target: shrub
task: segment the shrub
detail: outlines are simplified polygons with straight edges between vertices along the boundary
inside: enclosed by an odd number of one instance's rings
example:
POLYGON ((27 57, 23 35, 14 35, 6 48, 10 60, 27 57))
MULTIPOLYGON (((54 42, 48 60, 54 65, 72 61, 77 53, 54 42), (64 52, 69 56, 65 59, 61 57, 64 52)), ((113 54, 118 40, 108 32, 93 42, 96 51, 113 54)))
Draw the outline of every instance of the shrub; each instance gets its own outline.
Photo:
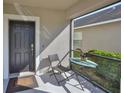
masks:
POLYGON ((88 51, 88 53, 101 55, 101 56, 105 56, 115 58, 121 59, 121 54, 116 52, 110 52, 102 50, 92 50, 88 51))

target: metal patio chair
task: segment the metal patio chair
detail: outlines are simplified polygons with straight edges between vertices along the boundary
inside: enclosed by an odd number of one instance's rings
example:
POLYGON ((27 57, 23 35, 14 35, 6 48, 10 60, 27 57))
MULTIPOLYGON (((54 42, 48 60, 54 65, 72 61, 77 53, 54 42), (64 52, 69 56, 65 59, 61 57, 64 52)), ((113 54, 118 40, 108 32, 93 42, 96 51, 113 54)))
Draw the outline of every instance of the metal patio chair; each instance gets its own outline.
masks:
POLYGON ((79 83, 79 84, 84 92, 83 86, 82 86, 77 74, 75 72, 70 76, 68 77, 66 74, 66 72, 71 71, 72 71, 71 67, 64 67, 62 64, 62 63, 64 59, 69 53, 69 52, 60 60, 57 54, 49 55, 48 56, 49 61, 50 63, 50 67, 52 72, 53 73, 49 76, 54 75, 55 78, 59 86, 61 81, 62 82, 65 80, 69 80, 69 77, 74 76, 72 75, 76 75, 76 78, 79 83), (57 74, 62 74, 60 73, 64 73, 64 74, 66 78, 62 80, 60 80, 57 78, 57 74), (53 62, 56 62, 56 65, 53 66, 53 64, 52 66, 53 62), (55 72, 56 71, 58 72, 55 72))

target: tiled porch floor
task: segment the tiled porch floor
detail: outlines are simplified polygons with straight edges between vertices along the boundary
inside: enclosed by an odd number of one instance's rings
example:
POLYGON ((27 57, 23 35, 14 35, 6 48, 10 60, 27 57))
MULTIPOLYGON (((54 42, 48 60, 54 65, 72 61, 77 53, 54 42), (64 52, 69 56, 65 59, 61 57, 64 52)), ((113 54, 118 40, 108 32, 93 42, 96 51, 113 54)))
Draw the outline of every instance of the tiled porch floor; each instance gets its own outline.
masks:
MULTIPOLYGON (((40 86, 38 87, 33 89, 17 92, 18 93, 107 93, 105 92, 92 84, 92 83, 89 82, 83 78, 79 76, 79 78, 84 88, 84 91, 82 91, 77 81, 75 76, 73 76, 68 80, 70 81, 65 81, 61 83, 61 87, 60 85, 59 87, 56 81, 54 76, 51 76, 50 78, 50 73, 45 73, 47 74, 44 74, 40 76, 35 76, 38 84, 40 86)), ((60 80, 64 78, 64 77, 63 73, 62 75, 57 75, 57 76, 60 80)), ((69 74, 73 72, 69 72, 66 74, 71 75, 69 74)), ((5 80, 4 83, 6 83, 5 80)))

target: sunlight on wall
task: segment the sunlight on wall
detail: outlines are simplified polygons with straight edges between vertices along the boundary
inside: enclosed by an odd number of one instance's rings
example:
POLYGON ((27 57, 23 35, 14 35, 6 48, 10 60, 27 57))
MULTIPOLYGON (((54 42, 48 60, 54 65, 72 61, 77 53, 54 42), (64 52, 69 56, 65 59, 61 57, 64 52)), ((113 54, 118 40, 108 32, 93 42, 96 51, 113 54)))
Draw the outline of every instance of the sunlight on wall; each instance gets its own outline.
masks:
MULTIPOLYGON (((39 66, 42 66, 37 69, 41 71, 37 73, 44 73, 48 68, 49 63, 47 63, 48 59, 47 61, 48 55, 54 54, 58 54, 58 55, 61 60, 62 56, 63 58, 64 56, 69 50, 69 37, 70 29, 70 25, 67 25, 63 31, 52 41, 49 45, 40 55, 40 60, 39 58, 40 62, 39 66)), ((69 66, 68 57, 65 57, 67 58, 63 61, 63 65, 67 66, 68 64, 69 66)))

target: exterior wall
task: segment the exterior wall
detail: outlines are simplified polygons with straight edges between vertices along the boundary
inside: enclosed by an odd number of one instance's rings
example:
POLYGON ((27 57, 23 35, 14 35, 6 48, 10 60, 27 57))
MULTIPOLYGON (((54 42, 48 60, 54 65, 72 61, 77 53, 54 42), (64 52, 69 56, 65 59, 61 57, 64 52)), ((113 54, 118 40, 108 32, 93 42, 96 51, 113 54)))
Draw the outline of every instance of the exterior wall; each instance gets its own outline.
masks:
POLYGON ((97 49, 110 51, 121 52, 121 22, 119 21, 117 22, 109 23, 101 25, 93 26, 91 27, 81 28, 74 31, 78 31, 82 32, 82 49, 83 51, 87 51, 93 49, 97 49))
POLYGON ((41 35, 40 33, 41 41, 41 51, 43 51, 50 43, 68 24, 68 21, 67 23, 65 12, 63 11, 56 10, 44 9, 37 7, 32 7, 24 6, 17 4, 9 5, 11 4, 4 4, 4 14, 15 14, 22 15, 31 16, 35 16, 40 17, 40 21, 41 25, 40 23, 41 35))
MULTIPOLYGON (((69 50, 69 34, 70 30, 69 23, 66 19, 66 16, 64 11, 53 10, 45 9, 38 8, 34 7, 21 6, 17 4, 13 5, 8 4, 4 4, 4 14, 11 14, 20 15, 31 16, 35 16, 40 17, 40 30, 39 37, 40 35, 40 40, 39 44, 38 44, 40 48, 39 53, 38 51, 36 55, 37 61, 36 59, 37 64, 36 65, 37 69, 36 70, 39 75, 39 70, 42 70, 44 68, 42 64, 41 64, 42 66, 40 67, 40 63, 44 63, 47 64, 44 61, 45 57, 47 60, 48 55, 51 54, 58 53, 60 58, 62 58, 65 53, 69 50), (64 45, 63 43, 64 41, 64 45)), ((8 77, 8 68, 9 60, 8 62, 9 55, 8 57, 9 47, 8 42, 6 42, 8 39, 8 32, 5 32, 4 30, 4 41, 2 42, 5 42, 3 48, 4 46, 4 55, 5 59, 3 63, 7 63, 5 64, 4 65, 4 78, 8 77)), ((4 27, 5 26, 8 24, 4 23, 4 27)), ((45 72, 44 70, 40 72, 45 72)), ((25 16, 24 20, 26 18, 25 16)))
MULTIPOLYGON (((47 64, 49 64, 47 57, 49 55, 54 54, 58 54, 60 60, 63 59, 61 58, 65 56, 65 55, 69 50, 69 45, 70 39, 69 38, 70 30, 69 32, 70 26, 69 24, 61 33, 61 34, 58 35, 49 45, 42 53, 40 57, 41 61, 41 63, 39 67, 40 67, 39 70, 40 68, 39 73, 41 74, 47 71, 48 67, 49 68, 47 64)), ((68 56, 63 60, 62 65, 66 67, 69 65, 68 57, 70 56, 68 56)))

